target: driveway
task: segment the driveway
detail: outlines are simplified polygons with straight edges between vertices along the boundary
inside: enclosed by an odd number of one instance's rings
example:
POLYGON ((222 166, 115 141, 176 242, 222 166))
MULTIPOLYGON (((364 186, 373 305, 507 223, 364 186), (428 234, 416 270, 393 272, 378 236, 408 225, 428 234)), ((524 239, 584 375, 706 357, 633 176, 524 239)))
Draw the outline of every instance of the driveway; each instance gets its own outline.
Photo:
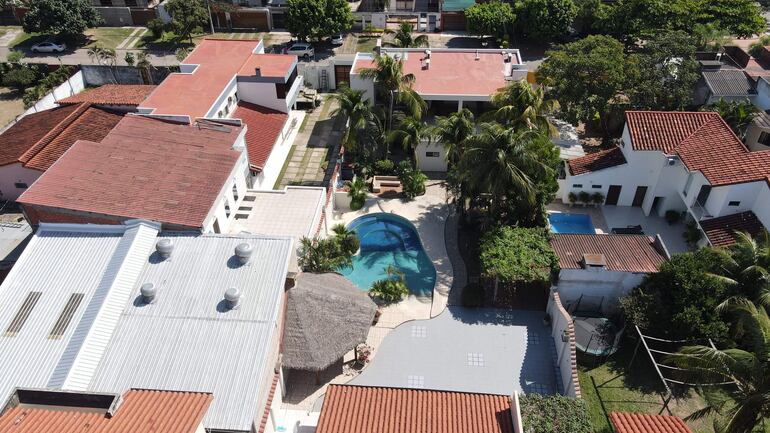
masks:
POLYGON ((557 370, 554 364, 555 348, 548 328, 542 324, 543 313, 534 311, 487 309, 470 309, 450 306, 444 313, 430 320, 417 320, 402 324, 386 337, 371 364, 350 383, 357 385, 415 388, 510 395, 514 391, 527 393, 554 394, 559 390, 557 370))

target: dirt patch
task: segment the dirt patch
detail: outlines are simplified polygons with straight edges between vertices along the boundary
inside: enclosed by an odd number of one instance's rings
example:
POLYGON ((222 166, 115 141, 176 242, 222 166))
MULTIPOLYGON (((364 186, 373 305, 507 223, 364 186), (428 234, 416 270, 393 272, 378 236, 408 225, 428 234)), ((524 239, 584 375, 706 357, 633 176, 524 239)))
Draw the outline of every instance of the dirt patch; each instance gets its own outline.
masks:
POLYGON ((19 115, 23 113, 25 110, 21 95, 20 93, 11 91, 10 89, 4 87, 0 87, 0 129, 13 120, 19 115))

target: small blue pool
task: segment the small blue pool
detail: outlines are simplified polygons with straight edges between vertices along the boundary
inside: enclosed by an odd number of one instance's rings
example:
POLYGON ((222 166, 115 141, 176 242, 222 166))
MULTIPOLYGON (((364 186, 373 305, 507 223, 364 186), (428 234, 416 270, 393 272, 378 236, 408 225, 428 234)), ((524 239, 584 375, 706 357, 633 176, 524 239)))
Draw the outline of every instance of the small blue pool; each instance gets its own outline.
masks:
POLYGON ((405 274, 406 282, 411 292, 418 296, 431 296, 436 280, 436 270, 423 248, 418 234, 414 226, 407 220, 399 216, 385 213, 376 213, 357 218, 348 225, 349 229, 356 232, 360 241, 360 252, 352 258, 352 266, 340 269, 340 273, 345 276, 361 289, 368 290, 375 281, 387 278, 386 268, 392 265, 405 274))
POLYGON ((586 214, 570 213, 550 213, 548 216, 551 232, 558 233, 595 234, 595 229, 591 219, 590 215, 586 214))

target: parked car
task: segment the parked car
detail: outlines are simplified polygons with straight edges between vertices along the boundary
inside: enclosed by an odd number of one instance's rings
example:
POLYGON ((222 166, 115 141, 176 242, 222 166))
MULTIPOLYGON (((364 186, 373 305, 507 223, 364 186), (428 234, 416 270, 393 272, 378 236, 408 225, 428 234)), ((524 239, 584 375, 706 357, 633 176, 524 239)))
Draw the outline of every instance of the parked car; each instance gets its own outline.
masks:
POLYGON ((341 45, 344 43, 345 37, 344 35, 340 33, 341 34, 336 34, 331 37, 330 41, 332 45, 341 45))
POLYGON ((299 42, 290 46, 287 51, 287 54, 292 54, 307 59, 314 56, 314 49, 309 43, 299 42))
POLYGON ((66 49, 66 45, 63 43, 59 43, 48 41, 36 44, 31 47, 31 51, 34 53, 54 53, 52 52, 61 53, 66 49))

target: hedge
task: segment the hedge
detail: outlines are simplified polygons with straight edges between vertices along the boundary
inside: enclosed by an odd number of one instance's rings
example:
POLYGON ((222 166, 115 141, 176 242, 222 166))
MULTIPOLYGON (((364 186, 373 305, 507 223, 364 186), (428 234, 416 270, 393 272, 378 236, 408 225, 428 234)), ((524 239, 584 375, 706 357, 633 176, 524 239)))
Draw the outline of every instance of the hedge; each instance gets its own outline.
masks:
POLYGON ((548 281, 553 273, 558 269, 558 259, 549 242, 549 234, 546 228, 526 228, 502 226, 492 229, 483 235, 480 245, 480 258, 482 271, 486 276, 498 278, 502 283, 548 281))
POLYGON ((521 397, 520 404, 524 433, 590 433, 592 429, 588 416, 587 407, 584 400, 560 395, 543 396, 538 394, 529 394, 521 397))

